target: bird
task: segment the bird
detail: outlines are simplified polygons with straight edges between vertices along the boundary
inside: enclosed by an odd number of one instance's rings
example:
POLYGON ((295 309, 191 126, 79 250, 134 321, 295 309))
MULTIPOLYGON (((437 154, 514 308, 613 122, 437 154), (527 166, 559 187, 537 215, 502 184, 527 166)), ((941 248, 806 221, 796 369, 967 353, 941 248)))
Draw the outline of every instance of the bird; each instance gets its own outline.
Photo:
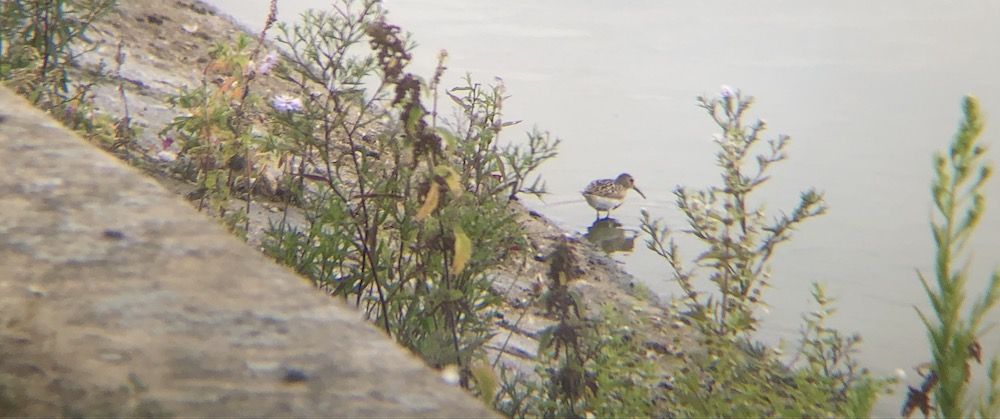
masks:
POLYGON ((610 217, 610 211, 617 208, 622 205, 629 189, 635 190, 638 193, 646 200, 646 196, 635 185, 634 177, 626 173, 622 173, 615 179, 601 179, 593 181, 581 192, 588 204, 597 211, 597 217, 600 218, 600 212, 607 212, 607 217, 610 217))

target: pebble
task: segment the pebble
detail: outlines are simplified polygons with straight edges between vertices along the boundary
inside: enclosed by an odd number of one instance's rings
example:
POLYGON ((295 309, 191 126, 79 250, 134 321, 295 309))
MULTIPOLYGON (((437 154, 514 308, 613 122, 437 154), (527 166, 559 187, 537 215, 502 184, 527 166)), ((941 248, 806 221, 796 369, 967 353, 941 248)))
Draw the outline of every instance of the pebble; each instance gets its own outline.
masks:
POLYGON ((296 368, 290 368, 285 371, 285 373, 283 377, 283 381, 287 383, 295 383, 304 382, 309 380, 309 376, 303 370, 296 368))

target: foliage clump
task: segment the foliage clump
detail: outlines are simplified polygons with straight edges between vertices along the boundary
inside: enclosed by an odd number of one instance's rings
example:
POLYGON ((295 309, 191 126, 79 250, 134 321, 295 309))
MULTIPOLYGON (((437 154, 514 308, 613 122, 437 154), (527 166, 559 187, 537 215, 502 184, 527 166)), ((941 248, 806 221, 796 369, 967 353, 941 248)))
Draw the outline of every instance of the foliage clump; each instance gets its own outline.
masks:
POLYGON ((638 335, 611 305, 602 305, 600 313, 587 313, 579 295, 570 288, 570 282, 581 277, 579 261, 567 239, 562 238, 547 259, 550 265, 545 292, 541 297, 541 305, 557 322, 539 333, 538 363, 536 367, 537 381, 522 374, 511 377, 501 370, 501 388, 494 401, 497 410, 510 417, 648 417, 653 415, 656 396, 654 366, 652 361, 646 358, 638 335))
POLYGON ((763 205, 754 205, 754 195, 770 178, 771 166, 786 159, 790 137, 783 135, 766 141, 762 136, 768 125, 762 120, 744 122, 755 99, 725 86, 716 97, 698 97, 698 103, 722 131, 715 137, 717 165, 721 174, 721 185, 694 190, 679 185, 675 190, 676 204, 687 220, 687 229, 682 231, 704 247, 694 259, 694 267, 689 269, 673 236, 675 232, 643 210, 641 228, 646 235, 648 248, 667 261, 673 281, 680 286, 684 315, 702 334, 704 353, 696 355, 679 373, 675 388, 668 393, 670 415, 689 416, 779 416, 786 415, 831 416, 865 415, 888 381, 875 379, 852 358, 861 337, 845 336, 823 324, 834 311, 822 287, 815 283, 813 297, 820 307, 804 319, 798 358, 784 365, 776 352, 753 341, 753 334, 758 328, 757 312, 767 307, 763 292, 772 282, 771 260, 780 244, 789 241, 795 228, 807 220, 823 215, 828 210, 821 193, 813 189, 802 192, 797 206, 787 213, 781 212, 769 222, 763 205), (702 290, 696 281, 707 276, 712 289, 702 290))
POLYGON ((308 225, 304 228, 285 223, 274 224, 266 234, 265 251, 312 279, 319 287, 362 308, 369 319, 435 367, 458 366, 463 387, 476 388, 473 370, 485 342, 492 336, 491 319, 501 298, 491 288, 491 272, 513 250, 528 247, 508 202, 520 192, 541 192, 519 183, 543 161, 554 156, 556 144, 545 133, 529 133, 529 144, 541 152, 529 155, 519 154, 519 147, 499 145, 500 131, 513 124, 502 121, 503 85, 483 86, 467 78, 468 85, 447 91, 457 106, 456 119, 439 122, 437 106, 444 54, 430 84, 407 70, 412 46, 399 27, 388 23, 377 1, 339 2, 332 12, 306 12, 301 25, 280 25, 277 41, 291 51, 274 73, 296 88, 289 95, 303 99, 301 111, 273 113, 270 133, 262 141, 262 149, 281 155, 277 160, 299 164, 285 166, 285 177, 296 180, 289 191, 304 207, 308 225))

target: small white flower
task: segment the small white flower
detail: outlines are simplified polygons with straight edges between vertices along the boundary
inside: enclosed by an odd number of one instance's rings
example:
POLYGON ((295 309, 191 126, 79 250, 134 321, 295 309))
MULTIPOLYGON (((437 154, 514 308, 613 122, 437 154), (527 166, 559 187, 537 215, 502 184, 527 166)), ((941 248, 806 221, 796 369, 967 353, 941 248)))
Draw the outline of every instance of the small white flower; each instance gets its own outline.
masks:
POLYGON ((273 107, 280 112, 300 112, 303 108, 303 104, 300 98, 283 95, 273 97, 271 102, 273 107))
POLYGON ((720 87, 720 91, 719 93, 722 98, 727 99, 734 97, 736 95, 736 91, 731 87, 727 85, 723 85, 720 87))

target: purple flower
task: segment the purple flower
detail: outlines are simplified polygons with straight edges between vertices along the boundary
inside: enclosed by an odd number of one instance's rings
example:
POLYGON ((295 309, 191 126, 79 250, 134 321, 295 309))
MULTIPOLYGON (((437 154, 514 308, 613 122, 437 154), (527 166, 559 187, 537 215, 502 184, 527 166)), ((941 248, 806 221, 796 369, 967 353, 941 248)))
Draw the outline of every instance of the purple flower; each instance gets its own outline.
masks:
POLYGON ((272 52, 273 53, 268 54, 264 61, 256 68, 256 72, 265 75, 269 73, 278 62, 280 56, 276 53, 272 52))
POLYGON ((274 108, 275 109, 280 112, 287 112, 289 113, 303 111, 303 104, 300 98, 283 95, 272 97, 271 103, 274 108))
POLYGON ((727 85, 722 85, 720 89, 720 94, 722 98, 727 99, 734 97, 736 93, 734 89, 727 85))

